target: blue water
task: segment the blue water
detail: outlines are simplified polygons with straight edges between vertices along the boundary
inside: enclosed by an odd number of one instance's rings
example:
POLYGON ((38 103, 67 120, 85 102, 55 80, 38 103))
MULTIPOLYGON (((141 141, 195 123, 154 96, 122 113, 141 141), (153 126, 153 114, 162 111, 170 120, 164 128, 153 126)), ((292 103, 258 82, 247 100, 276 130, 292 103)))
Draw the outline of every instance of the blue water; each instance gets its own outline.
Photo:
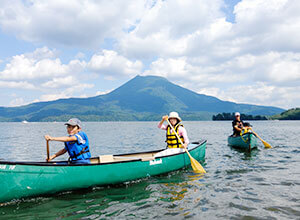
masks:
MULTIPOLYGON (((252 121, 253 128, 263 139, 272 145, 273 149, 265 149, 261 142, 258 148, 250 153, 241 152, 227 146, 227 137, 231 132, 231 122, 204 122, 183 122, 191 141, 207 139, 206 159, 204 167, 207 172, 204 176, 193 173, 192 169, 185 169, 167 174, 113 186, 101 187, 95 187, 91 189, 64 192, 54 195, 23 199, 3 204, 0 208, 0 219, 153 219, 182 219, 186 218, 201 219, 300 219, 300 121, 252 121)), ((157 128, 157 122, 86 122, 83 129, 89 137, 92 155, 127 153, 160 149, 164 147, 165 133, 157 128)), ((67 134, 63 123, 0 123, 0 159, 16 161, 43 161, 46 157, 46 145, 43 135, 62 136, 67 134)), ((51 155, 63 147, 61 143, 50 142, 51 155)), ((59 158, 67 160, 67 154, 59 158)))

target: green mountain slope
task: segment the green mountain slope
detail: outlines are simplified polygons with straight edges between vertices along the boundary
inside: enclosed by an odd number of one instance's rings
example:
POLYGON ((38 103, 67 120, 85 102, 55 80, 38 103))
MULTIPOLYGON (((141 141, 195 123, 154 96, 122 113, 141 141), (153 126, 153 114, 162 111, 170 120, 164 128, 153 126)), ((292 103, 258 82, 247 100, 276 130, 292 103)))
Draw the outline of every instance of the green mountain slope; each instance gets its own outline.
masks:
POLYGON ((277 120, 275 119, 280 120, 300 120, 300 108, 292 108, 294 109, 290 109, 281 113, 282 114, 273 115, 275 116, 270 117, 270 119, 277 120))
POLYGON ((212 115, 221 112, 230 112, 239 111, 246 114, 261 115, 272 115, 280 113, 285 110, 274 107, 240 104, 220 100, 214 97, 200 94, 174 84, 162 77, 152 76, 137 76, 108 94, 87 98, 78 98, 62 99, 54 101, 35 103, 19 107, 0 107, 0 121, 20 121, 24 120, 31 121, 64 121, 71 117, 78 117, 82 120, 91 121, 101 121, 120 120, 124 121, 141 120, 160 120, 161 116, 171 111, 178 111, 184 120, 211 120, 212 115))

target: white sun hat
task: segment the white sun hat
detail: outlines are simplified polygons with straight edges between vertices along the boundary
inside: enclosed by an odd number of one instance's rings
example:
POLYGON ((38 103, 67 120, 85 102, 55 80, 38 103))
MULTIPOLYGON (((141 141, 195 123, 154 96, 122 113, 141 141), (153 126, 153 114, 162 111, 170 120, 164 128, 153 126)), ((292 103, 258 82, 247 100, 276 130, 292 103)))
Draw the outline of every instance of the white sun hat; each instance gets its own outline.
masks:
POLYGON ((240 114, 241 113, 237 112, 236 111, 235 116, 240 116, 240 114))
POLYGON ((179 120, 180 122, 181 120, 181 119, 178 114, 177 112, 170 112, 168 118, 170 119, 171 118, 175 118, 179 120))

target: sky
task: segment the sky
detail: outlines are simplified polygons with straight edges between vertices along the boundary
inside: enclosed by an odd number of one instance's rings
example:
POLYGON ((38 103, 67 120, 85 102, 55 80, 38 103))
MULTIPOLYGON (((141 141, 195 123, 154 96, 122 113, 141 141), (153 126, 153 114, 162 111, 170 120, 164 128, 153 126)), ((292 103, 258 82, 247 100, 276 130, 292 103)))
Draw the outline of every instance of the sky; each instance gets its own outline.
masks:
POLYGON ((223 100, 244 103, 280 107, 286 109, 300 107, 300 24, 300 0, 294 0, 137 0, 12 0, 0 0, 0 106, 9 107, 24 105, 35 102, 56 100, 61 98, 82 97, 89 97, 109 93, 136 76, 155 75, 165 77, 171 82, 201 94, 211 95, 223 100))

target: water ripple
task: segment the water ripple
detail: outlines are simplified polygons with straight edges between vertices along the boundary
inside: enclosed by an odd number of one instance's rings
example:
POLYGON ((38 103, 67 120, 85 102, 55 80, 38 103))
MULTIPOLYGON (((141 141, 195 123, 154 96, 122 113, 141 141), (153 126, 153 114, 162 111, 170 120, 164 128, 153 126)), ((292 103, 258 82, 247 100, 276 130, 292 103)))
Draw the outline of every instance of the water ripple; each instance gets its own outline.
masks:
MULTIPOLYGON (((260 142, 258 148, 250 153, 237 150, 227 146, 227 137, 231 132, 231 122, 183 122, 191 140, 207 139, 206 160, 204 166, 207 172, 205 175, 194 174, 191 168, 177 171, 162 175, 111 186, 95 187, 85 190, 69 191, 52 195, 18 200, 3 204, 0 208, 0 218, 13 219, 48 219, 202 219, 299 219, 300 213, 300 178, 299 137, 290 133, 300 134, 300 126, 298 122, 271 121, 265 122, 254 121, 252 124, 259 135, 274 147, 267 150, 260 142)), ((165 148, 165 134, 157 128, 157 122, 91 122, 84 124, 84 129, 89 137, 91 145, 91 151, 93 155, 124 153, 165 148)), ((29 123, 24 126, 19 123, 2 123, 0 127, 0 149, 2 153, 0 157, 9 160, 36 160, 41 161, 45 160, 46 150, 43 135, 47 133, 54 136, 61 136, 67 134, 63 123, 29 123)), ((62 148, 61 143, 51 143, 50 151, 55 152, 62 148)), ((66 155, 61 158, 68 159, 66 155)))

